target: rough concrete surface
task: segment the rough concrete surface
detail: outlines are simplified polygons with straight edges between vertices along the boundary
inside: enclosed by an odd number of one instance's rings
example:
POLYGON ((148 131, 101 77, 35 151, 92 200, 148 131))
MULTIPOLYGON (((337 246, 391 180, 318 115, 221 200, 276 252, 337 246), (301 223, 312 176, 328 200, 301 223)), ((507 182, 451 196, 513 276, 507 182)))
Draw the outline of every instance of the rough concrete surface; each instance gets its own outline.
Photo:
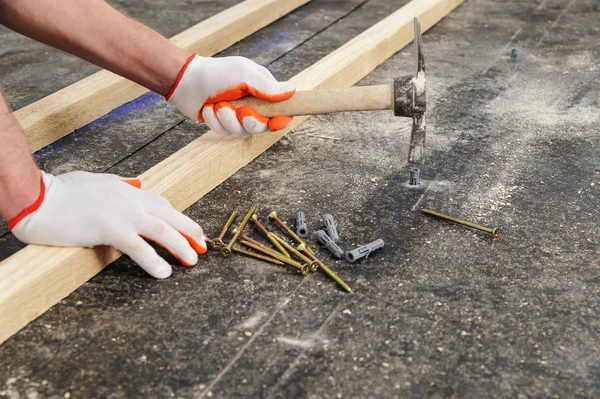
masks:
MULTIPOLYGON (((428 124, 427 161, 421 168, 424 185, 417 189, 407 188, 410 121, 382 111, 313 117, 186 211, 214 237, 232 210, 257 206, 263 220, 270 210, 278 210, 290 224, 297 209, 304 211, 314 232, 325 212, 337 216, 343 249, 383 237, 387 247, 358 264, 331 260, 330 264, 355 290, 347 295, 319 273, 303 278, 293 270, 235 256, 225 259, 212 251, 194 268, 176 267, 171 279, 156 282, 124 256, 0 347, 0 397, 18 398, 243 397, 278 398, 407 398, 594 398, 600 395, 599 295, 600 287, 598 208, 600 204, 600 24, 600 4, 594 0, 468 0, 424 36, 428 77, 428 124), (499 238, 419 214, 422 206, 502 229, 499 238), (520 49, 518 59, 509 59, 512 47, 520 49)), ((205 128, 184 119, 151 95, 36 154, 41 166, 54 173, 76 169, 111 172, 129 176, 140 173, 202 134, 205 128)), ((314 1, 224 53, 246 55, 268 66, 281 79, 291 77, 407 2, 398 0, 314 1)), ((412 48, 406 47, 366 77, 360 84, 382 84, 413 70, 412 48)), ((145 8, 131 7, 130 13, 157 28, 172 33, 164 2, 147 0, 145 8)), ((22 247, 9 233, 0 237, 0 260, 22 247)), ((19 98, 16 85, 6 88, 9 98, 19 98)), ((23 68, 36 60, 22 59, 23 68)))

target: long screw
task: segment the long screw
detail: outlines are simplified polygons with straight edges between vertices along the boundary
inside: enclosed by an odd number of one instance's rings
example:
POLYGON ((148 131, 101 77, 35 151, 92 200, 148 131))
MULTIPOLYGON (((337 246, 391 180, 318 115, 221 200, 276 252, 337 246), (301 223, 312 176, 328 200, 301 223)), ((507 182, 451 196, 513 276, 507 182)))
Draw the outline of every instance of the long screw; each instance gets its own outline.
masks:
POLYGON ((273 233, 272 232, 273 235, 280 243, 282 245, 289 251, 302 260, 306 263, 310 265, 311 269, 314 270, 318 269, 318 267, 319 263, 313 260, 307 256, 303 254, 295 248, 293 247, 281 237, 273 233))
POLYGON ((220 248, 225 246, 224 242, 222 240, 224 237, 226 233, 233 223, 239 213, 236 209, 231 215, 227 221, 218 237, 212 240, 212 245, 216 248, 220 248))
POLYGON ((273 257, 285 256, 283 255, 277 251, 264 245, 264 244, 260 243, 253 239, 242 234, 240 237, 242 239, 241 243, 246 244, 244 243, 249 243, 253 245, 252 249, 260 248, 262 253, 268 254, 273 257))
POLYGON ((274 258, 264 255, 252 251, 248 251, 237 247, 232 247, 232 251, 257 259, 261 260, 278 265, 282 265, 281 266, 285 265, 284 263, 274 258))
POLYGON ((334 272, 330 269, 324 264, 320 262, 320 269, 336 282, 345 290, 349 293, 352 293, 352 289, 334 272))
POLYGON ((264 254, 270 256, 284 263, 294 267, 300 270, 302 275, 305 276, 310 273, 310 268, 308 264, 302 264, 284 256, 284 255, 280 254, 275 251, 268 250, 254 244, 250 242, 245 240, 241 240, 240 243, 248 247, 264 254))
POLYGON ((233 236, 229 243, 225 246, 221 248, 221 254, 226 257, 231 254, 231 250, 234 244, 246 226, 251 217, 255 213, 255 209, 253 206, 248 212, 238 227, 236 232, 233 236))
POLYGON ((500 232, 499 228, 488 228, 466 221, 446 215, 440 213, 432 210, 426 209, 421 209, 422 212, 431 215, 451 221, 460 224, 476 229, 492 234, 494 238, 498 237, 500 232))
MULTIPOLYGON (((307 256, 312 259, 313 263, 316 262, 319 264, 323 263, 316 256, 313 252, 308 250, 309 249, 306 244, 307 243, 303 243, 298 245, 297 250, 301 251, 302 252, 307 256)), ((313 271, 317 271, 318 270, 318 266, 316 267, 311 267, 313 271)))
POLYGON ((277 251, 274 250, 274 249, 267 246, 259 242, 244 234, 241 234, 240 237, 242 239, 260 247, 266 250, 271 251, 276 253, 277 251))
POLYGON ((288 257, 290 257, 290 255, 286 250, 272 235, 273 233, 269 232, 260 222, 258 219, 257 215, 253 215, 252 220, 254 223, 258 228, 281 253, 288 257))
POLYGON ((314 260, 312 262, 316 262, 319 266, 318 270, 313 268, 313 271, 321 270, 341 286, 345 290, 350 293, 352 293, 352 289, 334 272, 330 269, 321 261, 313 254, 311 255, 306 249, 306 245, 303 243, 298 246, 298 250, 302 251, 314 260))
MULTIPOLYGON (((269 218, 273 220, 293 239, 299 244, 303 244, 304 242, 291 228, 280 219, 279 220, 277 212, 273 211, 269 214, 269 218)), ((314 253, 307 245, 306 249, 314 255, 314 253)))

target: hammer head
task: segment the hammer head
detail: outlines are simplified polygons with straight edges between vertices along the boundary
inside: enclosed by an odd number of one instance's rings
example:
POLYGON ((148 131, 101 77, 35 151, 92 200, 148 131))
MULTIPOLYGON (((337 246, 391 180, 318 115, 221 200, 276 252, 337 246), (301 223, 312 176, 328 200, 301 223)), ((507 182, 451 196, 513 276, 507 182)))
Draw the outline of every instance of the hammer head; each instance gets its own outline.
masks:
POLYGON ((396 116, 412 117, 413 121, 409 154, 409 162, 419 164, 423 162, 424 158, 424 148, 426 133, 425 115, 426 107, 426 90, 425 67, 424 57, 422 49, 422 36, 420 26, 420 22, 418 18, 414 18, 414 32, 415 54, 417 69, 416 74, 400 77, 394 81, 394 112, 396 116))

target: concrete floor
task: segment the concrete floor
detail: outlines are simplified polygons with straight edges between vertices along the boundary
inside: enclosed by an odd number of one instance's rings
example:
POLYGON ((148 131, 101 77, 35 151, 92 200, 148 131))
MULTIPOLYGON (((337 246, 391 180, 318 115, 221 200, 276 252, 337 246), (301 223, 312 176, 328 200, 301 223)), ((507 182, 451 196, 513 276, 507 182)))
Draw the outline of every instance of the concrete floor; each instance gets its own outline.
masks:
MULTIPOLYGON (((287 269, 237 257, 225 259, 211 252, 194 268, 176 267, 172 279, 156 282, 123 257, 0 347, 0 398, 132 398, 276 397, 323 398, 352 397, 386 398, 423 397, 591 398, 600 396, 600 279, 598 211, 600 204, 600 3, 596 0, 468 0, 424 36, 428 74, 428 159, 421 172, 428 183, 418 190, 408 189, 407 150, 411 123, 387 113, 358 113, 312 118, 185 212, 202 224, 209 235, 215 235, 231 210, 257 206, 262 216, 275 208, 291 223, 296 210, 304 210, 314 231, 327 211, 338 218, 343 248, 383 237, 387 248, 355 266, 339 261, 330 263, 356 292, 348 296, 320 274, 304 278, 287 269), (493 242, 487 235, 420 215, 422 205, 502 229, 502 236, 493 242), (519 48, 518 60, 508 59, 512 47, 519 48), (337 137, 341 140, 318 139, 314 134, 337 137)), ((35 154, 43 169, 56 173, 79 169, 137 175, 204 133, 205 126, 187 121, 156 95, 147 95, 35 154)), ((289 78, 407 2, 397 0, 316 0, 224 52, 244 55, 265 64, 281 79, 289 78)), ((16 109, 90 73, 94 68, 0 30, 0 68, 8 98, 16 109), (15 52, 15 43, 25 43, 36 55, 15 52)), ((147 1, 122 2, 117 5, 165 34, 171 34, 237 2, 147 1)), ((413 69, 410 46, 394 56, 363 80, 361 84, 385 83, 413 69)), ((0 260, 23 246, 1 227, 0 260)))

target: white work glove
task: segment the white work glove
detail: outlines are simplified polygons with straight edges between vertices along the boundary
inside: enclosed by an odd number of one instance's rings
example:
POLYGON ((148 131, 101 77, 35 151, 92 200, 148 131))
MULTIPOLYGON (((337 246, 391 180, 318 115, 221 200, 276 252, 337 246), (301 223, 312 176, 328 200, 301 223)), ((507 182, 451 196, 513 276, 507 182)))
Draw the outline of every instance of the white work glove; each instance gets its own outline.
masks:
POLYGON ((145 240, 152 241, 166 249, 186 266, 192 266, 197 263, 198 255, 207 252, 202 229, 198 224, 172 207, 166 199, 157 194, 140 189, 141 183, 138 179, 125 180, 115 175, 90 173, 78 171, 55 176, 46 173, 42 174, 41 190, 37 201, 9 222, 9 228, 18 239, 24 243, 71 247, 91 247, 101 245, 111 245, 126 254, 152 276, 158 278, 165 278, 171 275, 172 268, 145 240))
POLYGON ((286 100, 296 92, 292 82, 278 82, 266 68, 244 57, 209 58, 193 55, 183 67, 176 82, 165 98, 174 105, 184 114, 195 121, 203 121, 214 131, 233 135, 244 138, 254 134, 278 130, 286 126, 293 118, 286 116, 279 116, 272 118, 263 117, 248 105, 237 109, 229 102, 247 95, 251 95, 266 101, 274 102, 286 100))

